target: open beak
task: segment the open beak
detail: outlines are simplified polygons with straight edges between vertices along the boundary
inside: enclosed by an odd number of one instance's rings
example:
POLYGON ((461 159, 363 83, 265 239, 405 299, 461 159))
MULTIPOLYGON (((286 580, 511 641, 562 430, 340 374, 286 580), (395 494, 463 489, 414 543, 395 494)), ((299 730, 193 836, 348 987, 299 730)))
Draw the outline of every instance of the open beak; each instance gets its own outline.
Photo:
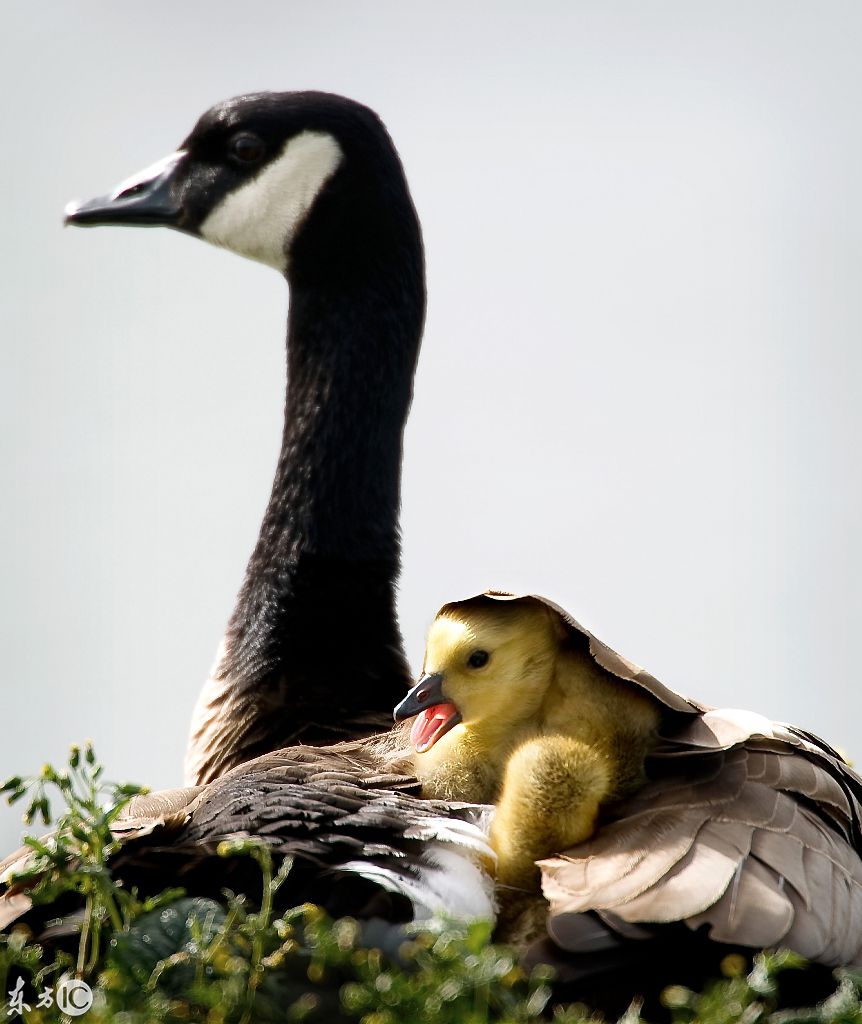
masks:
POLYGON ((65 223, 83 226, 113 225, 156 226, 177 226, 183 212, 175 185, 186 156, 185 151, 179 151, 125 180, 110 194, 85 202, 72 201, 65 209, 65 223))
POLYGON ((415 685, 394 710, 394 720, 398 722, 416 716, 421 712, 437 705, 448 702, 442 691, 444 676, 438 672, 433 674, 423 674, 415 685))
POLYGON ((395 722, 418 716, 411 730, 411 741, 417 753, 423 753, 430 749, 439 739, 463 719, 457 707, 443 694, 444 675, 438 673, 422 675, 416 684, 394 710, 395 722))

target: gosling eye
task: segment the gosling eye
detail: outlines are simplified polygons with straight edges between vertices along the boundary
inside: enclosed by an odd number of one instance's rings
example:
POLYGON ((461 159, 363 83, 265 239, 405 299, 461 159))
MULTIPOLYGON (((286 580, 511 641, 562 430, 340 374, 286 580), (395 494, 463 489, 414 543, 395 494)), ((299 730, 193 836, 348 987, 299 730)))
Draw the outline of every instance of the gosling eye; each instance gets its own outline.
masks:
POLYGON ((244 131, 236 134, 229 140, 228 149, 230 156, 240 163, 246 165, 258 162, 265 155, 265 144, 256 134, 244 131))
POLYGON ((481 668, 487 664, 490 658, 490 656, 488 652, 484 650, 476 650, 470 654, 467 664, 470 668, 477 669, 481 668))

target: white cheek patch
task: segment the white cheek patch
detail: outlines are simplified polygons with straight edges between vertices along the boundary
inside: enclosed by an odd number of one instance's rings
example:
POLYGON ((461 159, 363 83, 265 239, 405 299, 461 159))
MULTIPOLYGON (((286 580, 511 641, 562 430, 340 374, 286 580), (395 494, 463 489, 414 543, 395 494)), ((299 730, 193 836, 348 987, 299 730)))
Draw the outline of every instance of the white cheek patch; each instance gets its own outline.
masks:
POLYGON ((253 179, 227 195, 210 213, 199 228, 201 236, 212 243, 269 265, 282 272, 287 268, 287 254, 296 232, 320 191, 340 164, 343 154, 338 142, 330 134, 306 131, 290 139, 279 156, 274 159, 253 179))

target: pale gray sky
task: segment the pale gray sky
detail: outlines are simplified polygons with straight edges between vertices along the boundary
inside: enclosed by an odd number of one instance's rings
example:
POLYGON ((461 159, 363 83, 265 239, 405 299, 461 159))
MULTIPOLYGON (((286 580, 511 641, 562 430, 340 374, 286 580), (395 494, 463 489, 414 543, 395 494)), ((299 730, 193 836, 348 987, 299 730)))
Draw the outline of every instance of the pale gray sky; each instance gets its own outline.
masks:
MULTIPOLYGON (((862 374, 862 133, 862 7, 853 0, 502 2, 267 2, 133 5, 57 1, 14 6, 0 42, 4 105, 2 317, 0 571, 3 733, 0 776, 62 758, 68 743, 92 736, 112 775, 163 786, 178 783, 189 713, 211 662, 263 512, 280 437, 286 288, 275 272, 167 231, 60 231, 62 208, 71 197, 90 197, 172 150, 212 102, 252 89, 321 88, 353 96, 380 111, 403 157, 426 235, 430 309, 406 448, 402 620, 412 664, 419 665, 425 629, 440 603, 491 586, 542 591, 564 605, 608 643, 676 688, 713 704, 749 707, 806 726, 861 758, 857 639, 862 610, 859 447, 862 374)), ((0 807, 1 846, 17 839, 17 813, 0 807)))

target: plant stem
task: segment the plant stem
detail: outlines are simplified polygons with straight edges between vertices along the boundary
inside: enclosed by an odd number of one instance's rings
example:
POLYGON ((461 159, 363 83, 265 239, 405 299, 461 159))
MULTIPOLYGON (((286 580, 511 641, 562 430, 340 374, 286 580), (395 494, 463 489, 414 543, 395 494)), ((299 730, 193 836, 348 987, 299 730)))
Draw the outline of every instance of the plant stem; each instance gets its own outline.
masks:
POLYGON ((91 951, 85 973, 89 976, 94 969, 98 960, 100 947, 100 938, 102 922, 97 912, 93 917, 92 926, 91 951))
POLYGON ((76 969, 76 975, 79 979, 83 978, 87 956, 87 950, 93 913, 93 895, 88 893, 86 899, 85 912, 79 940, 79 947, 77 964, 76 969))
POLYGON ((257 986, 259 986, 263 970, 261 963, 263 952, 265 930, 269 927, 272 914, 274 888, 272 874, 272 857, 269 848, 265 846, 259 846, 252 854, 259 864, 262 874, 262 891, 260 911, 253 919, 252 949, 249 973, 249 983, 246 1008, 239 1024, 251 1024, 257 986))

